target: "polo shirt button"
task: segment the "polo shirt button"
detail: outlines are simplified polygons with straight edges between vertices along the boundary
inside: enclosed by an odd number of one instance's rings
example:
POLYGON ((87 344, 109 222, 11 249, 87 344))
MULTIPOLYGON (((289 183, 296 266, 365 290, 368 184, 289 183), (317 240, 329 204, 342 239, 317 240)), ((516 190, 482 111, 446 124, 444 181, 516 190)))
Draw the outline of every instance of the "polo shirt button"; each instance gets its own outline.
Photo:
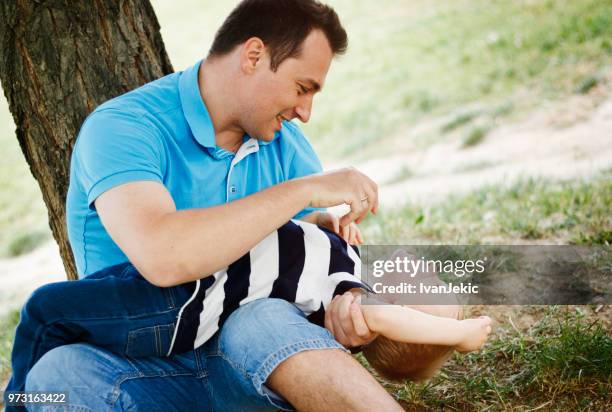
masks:
POLYGON ((230 192, 232 193, 236 193, 237 189, 236 186, 232 185, 230 188, 230 192))

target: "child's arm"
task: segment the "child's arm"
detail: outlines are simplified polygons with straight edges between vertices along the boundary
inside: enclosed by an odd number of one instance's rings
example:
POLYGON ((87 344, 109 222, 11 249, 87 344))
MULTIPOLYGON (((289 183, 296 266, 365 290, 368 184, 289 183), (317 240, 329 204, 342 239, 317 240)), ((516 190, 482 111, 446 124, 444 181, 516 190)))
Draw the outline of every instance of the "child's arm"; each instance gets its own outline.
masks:
POLYGON ((369 329, 392 340, 401 342, 453 346, 460 352, 476 350, 483 346, 491 329, 491 319, 486 316, 474 319, 460 320, 435 316, 403 306, 389 305, 362 305, 361 309, 369 329))

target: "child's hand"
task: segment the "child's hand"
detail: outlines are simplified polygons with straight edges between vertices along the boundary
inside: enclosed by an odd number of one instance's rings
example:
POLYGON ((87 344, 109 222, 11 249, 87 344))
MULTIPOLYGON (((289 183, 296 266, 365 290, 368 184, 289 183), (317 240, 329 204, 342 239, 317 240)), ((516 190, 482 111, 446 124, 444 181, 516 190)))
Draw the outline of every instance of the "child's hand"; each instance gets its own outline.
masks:
POLYGON ((468 352, 480 349, 486 341, 491 331, 491 319, 487 316, 482 316, 478 318, 461 320, 460 326, 464 329, 464 339, 454 348, 460 352, 468 352))
POLYGON ((352 245, 358 245, 363 244, 363 237, 360 230, 354 222, 346 226, 340 226, 339 217, 333 214, 326 212, 320 212, 317 216, 316 224, 324 227, 332 231, 340 236, 348 243, 352 245))

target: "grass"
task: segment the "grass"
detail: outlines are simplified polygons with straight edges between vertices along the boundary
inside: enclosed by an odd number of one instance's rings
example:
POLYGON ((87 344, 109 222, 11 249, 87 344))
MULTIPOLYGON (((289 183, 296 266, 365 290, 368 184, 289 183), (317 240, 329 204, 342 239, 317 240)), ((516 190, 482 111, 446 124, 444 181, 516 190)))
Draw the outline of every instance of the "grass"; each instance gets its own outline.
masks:
MULTIPOLYGON (((0 385, 4 382, 10 373, 11 369, 10 364, 10 358, 15 329, 19 320, 19 312, 15 310, 11 312, 3 318, 0 318, 0 385)), ((3 386, 0 390, 4 390, 3 386)))
POLYGON ((464 173, 476 171, 488 168, 495 166, 495 163, 485 160, 481 160, 483 161, 478 161, 470 162, 457 166, 452 172, 459 173, 464 173))
POLYGON ((448 122, 444 124, 441 128, 441 132, 444 133, 451 131, 470 122, 477 117, 480 113, 473 111, 475 112, 468 112, 459 114, 454 117, 448 122))
POLYGON ((47 223, 47 212, 38 185, 32 176, 14 134, 14 124, 8 109, 6 101, 2 98, 0 102, 0 144, 3 149, 3 158, 0 164, 0 258, 14 256, 28 251, 52 236, 47 223))
POLYGON ((31 232, 24 233, 12 239, 8 246, 8 255, 12 257, 27 253, 33 250, 50 238, 48 232, 35 231, 31 232))
POLYGON ((418 204, 409 203, 398 209, 366 219, 363 230, 369 244, 424 242, 467 244, 487 243, 487 239, 495 241, 501 239, 520 239, 524 240, 555 239, 577 244, 611 244, 612 219, 609 208, 612 203, 612 172, 608 171, 590 181, 567 182, 527 179, 505 187, 498 185, 484 187, 472 193, 451 196, 443 202, 432 206, 424 207, 418 204))
POLYGON ((389 391, 409 410, 524 410, 541 407, 545 410, 607 410, 612 404, 608 395, 612 389, 612 339, 600 320, 587 319, 577 307, 546 307, 544 315, 526 330, 519 330, 506 325, 497 331, 496 336, 488 342, 483 350, 466 355, 455 355, 440 374, 427 383, 396 383, 383 381, 389 391))
MULTIPOLYGON (((460 107, 477 102, 490 107, 509 105, 520 111, 533 107, 543 100, 557 99, 578 92, 585 92, 594 85, 592 80, 609 68, 611 59, 612 17, 612 3, 597 1, 560 1, 538 0, 525 2, 489 1, 426 1, 406 2, 387 0, 375 2, 340 0, 331 2, 343 18, 350 37, 350 50, 334 63, 327 80, 326 91, 317 97, 312 122, 304 127, 319 152, 330 158, 349 155, 357 157, 364 147, 373 144, 379 146, 384 137, 396 134, 419 120, 446 115, 460 107)), ((468 121, 467 117, 456 119, 459 123, 468 121)))
POLYGON ((484 139, 492 127, 488 125, 480 125, 482 126, 477 126, 473 128, 468 132, 463 141, 461 147, 464 148, 468 148, 476 145, 480 143, 484 139))
POLYGON ((577 86, 576 91, 577 93, 586 94, 600 82, 600 80, 599 76, 595 75, 587 75, 577 86))
POLYGON ((414 172, 409 166, 405 165, 403 165, 396 173, 387 180, 381 184, 386 185, 390 185, 402 182, 413 176, 414 176, 414 172))

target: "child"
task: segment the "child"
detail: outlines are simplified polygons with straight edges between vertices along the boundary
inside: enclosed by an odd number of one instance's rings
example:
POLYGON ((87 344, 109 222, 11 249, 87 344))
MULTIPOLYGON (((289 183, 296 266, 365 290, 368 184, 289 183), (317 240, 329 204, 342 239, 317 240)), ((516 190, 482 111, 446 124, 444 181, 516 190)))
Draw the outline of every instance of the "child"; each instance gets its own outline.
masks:
MULTIPOLYGON (((130 263, 125 263, 105 269, 76 282, 60 282, 44 286, 35 291, 24 307, 16 333, 12 356, 13 375, 6 391, 24 390, 26 375, 40 357, 55 347, 76 342, 87 342, 127 356, 163 356, 195 349, 211 338, 236 308, 256 299, 269 297, 284 299, 293 303, 306 314, 309 320, 323 326, 324 311, 334 296, 352 292, 356 296, 370 288, 360 281, 361 264, 356 247, 351 246, 330 230, 303 221, 290 221, 267 237, 241 258, 224 269, 197 281, 169 288, 155 287, 145 280, 130 263)), ((383 305, 363 305, 362 310, 369 329, 380 335, 363 353, 383 375, 393 378, 418 378, 434 363, 436 370, 453 347, 461 351, 476 350, 483 345, 490 331, 490 318, 459 320, 433 316, 407 307, 383 305), (405 346, 415 357, 420 357, 424 366, 420 367, 411 359, 397 359, 385 349, 391 344, 405 346), (413 369, 404 367, 406 363, 416 365, 413 369), (434 351, 430 345, 442 345, 434 351), (401 373, 393 375, 395 368, 401 373), (429 345, 421 347, 409 344, 429 345)))

